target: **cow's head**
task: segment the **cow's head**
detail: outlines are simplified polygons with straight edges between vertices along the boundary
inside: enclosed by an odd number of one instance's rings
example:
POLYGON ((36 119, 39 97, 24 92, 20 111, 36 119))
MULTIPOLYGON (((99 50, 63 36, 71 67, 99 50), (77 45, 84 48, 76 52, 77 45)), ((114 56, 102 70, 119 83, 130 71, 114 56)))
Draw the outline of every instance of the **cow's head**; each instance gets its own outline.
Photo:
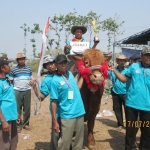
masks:
POLYGON ((102 51, 97 49, 87 49, 89 50, 85 50, 85 53, 84 51, 83 56, 73 56, 69 55, 68 58, 75 62, 78 62, 78 70, 81 75, 86 79, 84 80, 90 80, 85 82, 89 82, 89 81, 94 85, 92 86, 101 85, 103 83, 107 75, 107 62, 111 59, 111 55, 106 55, 104 56, 102 51))

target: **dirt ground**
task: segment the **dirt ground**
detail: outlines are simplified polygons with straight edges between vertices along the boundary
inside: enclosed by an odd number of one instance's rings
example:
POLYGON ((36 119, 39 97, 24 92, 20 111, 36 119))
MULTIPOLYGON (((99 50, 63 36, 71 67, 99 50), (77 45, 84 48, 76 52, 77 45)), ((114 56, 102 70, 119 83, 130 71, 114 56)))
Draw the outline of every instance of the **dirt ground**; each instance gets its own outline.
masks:
MULTIPOLYGON (((49 98, 47 98, 41 103, 41 107, 37 115, 34 115, 35 97, 34 98, 32 93, 32 101, 31 114, 31 118, 30 123, 31 131, 27 131, 23 129, 19 135, 19 140, 17 150, 49 150, 50 141, 51 125, 51 118, 49 110, 49 98), (28 139, 24 139, 27 133, 31 137, 28 139)), ((109 110, 113 113, 112 106, 112 101, 110 97, 109 100, 107 104, 105 104, 106 100, 106 96, 103 96, 101 104, 101 108, 99 112, 103 116, 95 120, 94 134, 96 143, 96 150, 124 150, 125 129, 124 129, 120 132, 116 131, 116 127, 117 127, 115 115, 111 116, 112 117, 107 117, 103 115, 103 110, 109 110)), ((87 131, 86 122, 85 125, 85 130, 83 150, 88 150, 87 145, 86 138, 87 140, 87 131)), ((139 142, 140 131, 139 133, 138 131, 137 141, 139 142)), ((38 108, 40 104, 38 101, 38 108)))

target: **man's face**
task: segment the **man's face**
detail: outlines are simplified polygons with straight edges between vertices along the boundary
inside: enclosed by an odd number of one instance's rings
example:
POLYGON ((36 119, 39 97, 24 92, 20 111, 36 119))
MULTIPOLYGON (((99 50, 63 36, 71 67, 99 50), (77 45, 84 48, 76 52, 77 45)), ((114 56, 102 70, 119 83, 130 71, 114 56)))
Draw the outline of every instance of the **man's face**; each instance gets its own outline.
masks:
POLYGON ((55 63, 51 62, 45 64, 47 65, 45 66, 48 71, 53 72, 56 70, 56 66, 55 63))
POLYGON ((149 66, 150 64, 150 53, 146 54, 141 55, 141 60, 144 65, 149 66))
POLYGON ((2 66, 1 67, 2 72, 6 73, 4 74, 9 74, 10 70, 9 64, 5 64, 2 66))
POLYGON ((82 38, 83 33, 81 29, 76 29, 74 33, 75 37, 75 38, 80 39, 82 38))
POLYGON ((25 64, 25 58, 18 58, 17 61, 19 66, 24 66, 25 64))
POLYGON ((63 73, 63 74, 66 73, 68 65, 68 62, 65 60, 61 62, 56 64, 56 65, 58 72, 63 73))
POLYGON ((124 66, 126 62, 126 60, 124 59, 117 59, 116 61, 119 67, 124 67, 124 66))

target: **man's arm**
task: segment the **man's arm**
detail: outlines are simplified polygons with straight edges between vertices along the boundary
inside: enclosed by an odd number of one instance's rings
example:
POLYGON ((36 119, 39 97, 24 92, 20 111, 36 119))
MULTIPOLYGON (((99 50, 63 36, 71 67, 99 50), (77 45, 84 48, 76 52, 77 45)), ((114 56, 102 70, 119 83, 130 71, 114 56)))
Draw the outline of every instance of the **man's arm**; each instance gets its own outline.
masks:
POLYGON ((78 73, 75 77, 76 81, 78 85, 78 87, 80 90, 83 84, 83 80, 84 80, 82 76, 78 73))
POLYGON ((34 92, 37 97, 42 101, 46 98, 45 97, 42 93, 39 93, 38 89, 35 83, 33 86, 33 88, 34 92))
POLYGON ((10 130, 9 129, 9 125, 7 121, 5 119, 2 113, 1 108, 0 111, 0 120, 2 123, 2 128, 4 132, 9 132, 10 130))
POLYGON ((117 71, 113 66, 112 64, 109 68, 109 70, 113 71, 117 78, 122 82, 126 82, 130 79, 129 78, 122 74, 117 71))
POLYGON ((54 100, 52 102, 52 116, 53 128, 55 131, 55 132, 59 133, 60 132, 60 128, 58 123, 57 120, 56 114, 57 110, 57 102, 58 101, 54 100))
POLYGON ((99 42, 100 41, 94 41, 94 45, 93 45, 92 49, 95 49, 97 45, 99 42))
POLYGON ((114 73, 119 80, 123 82, 127 82, 129 79, 129 78, 122 74, 118 72, 114 69, 114 73))

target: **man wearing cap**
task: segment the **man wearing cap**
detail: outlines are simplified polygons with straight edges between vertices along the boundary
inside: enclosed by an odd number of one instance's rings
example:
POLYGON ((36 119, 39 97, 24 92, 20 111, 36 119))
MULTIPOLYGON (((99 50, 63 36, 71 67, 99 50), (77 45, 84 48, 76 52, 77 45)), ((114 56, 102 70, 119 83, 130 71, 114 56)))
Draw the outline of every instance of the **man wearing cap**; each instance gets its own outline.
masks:
POLYGON ((18 141, 17 126, 16 121, 18 118, 17 107, 16 100, 14 92, 13 86, 8 80, 6 76, 10 72, 10 68, 8 64, 9 62, 4 58, 0 58, 0 150, 16 150, 18 141))
MULTIPOLYGON (((113 102, 113 109, 115 113, 117 121, 117 123, 118 127, 116 129, 119 131, 121 131, 123 127, 123 115, 122 106, 126 107, 125 106, 126 92, 126 83, 124 83, 117 79, 116 75, 113 73, 115 72, 109 71, 108 75, 110 76, 108 77, 111 77, 113 85, 112 92, 111 90, 113 102)), ((126 56, 125 56, 121 54, 119 54, 116 58, 116 63, 119 65, 115 68, 116 70, 116 71, 121 73, 122 74, 126 73, 127 69, 127 68, 124 67, 124 66, 126 62, 126 58, 127 60, 126 56)))
POLYGON ((130 82, 126 100, 126 131, 125 146, 125 150, 131 150, 135 137, 135 127, 138 127, 137 122, 138 112, 140 115, 140 125, 141 131, 140 146, 140 150, 149 150, 150 148, 150 144, 149 140, 150 134, 150 48, 146 47, 144 47, 141 53, 141 62, 135 63, 134 63, 128 68, 126 73, 123 75, 116 71, 112 65, 110 69, 114 72, 114 73, 117 77, 117 78, 123 82, 128 82, 126 81, 130 80, 130 82))
MULTIPOLYGON (((65 55, 69 54, 71 49, 70 42, 88 42, 81 36, 86 33, 87 29, 86 27, 82 26, 74 26, 71 28, 71 32, 74 36, 74 38, 72 40, 68 41, 66 46, 64 48, 64 53, 65 55)), ((96 46, 99 42, 94 41, 94 44, 92 48, 95 48, 96 46)))
POLYGON ((16 67, 11 70, 9 79, 12 80, 13 80, 14 88, 17 102, 18 108, 18 112, 21 116, 22 112, 22 108, 23 110, 23 120, 22 124, 19 124, 18 127, 18 131, 19 133, 22 128, 22 127, 27 130, 30 130, 29 124, 30 114, 31 96, 31 87, 34 82, 32 78, 32 72, 30 68, 31 67, 26 66, 25 63, 25 58, 26 58, 24 54, 22 53, 18 53, 17 56, 16 60, 18 64, 16 67))
MULTIPOLYGON (((36 96, 42 101, 49 95, 50 91, 50 87, 51 81, 57 69, 56 68, 54 60, 55 60, 54 57, 50 56, 51 55, 46 55, 45 57, 44 55, 43 64, 43 68, 48 70, 48 75, 44 77, 44 78, 41 83, 40 92, 41 93, 39 93, 35 83, 35 86, 33 86, 34 91, 36 96)), ((52 126, 51 140, 50 145, 50 149, 53 150, 57 150, 58 145, 59 133, 55 132, 55 131, 52 126)), ((59 118, 59 111, 57 107, 57 109, 56 116, 58 123, 60 119, 59 118)), ((50 103, 50 107, 49 105, 50 112, 52 111, 51 108, 52 110, 51 106, 52 108, 51 104, 51 100, 50 103)))
POLYGON ((52 102, 52 116, 53 126, 54 130, 58 133, 60 132, 60 137, 58 143, 58 149, 56 150, 69 150, 71 144, 74 131, 75 129, 74 141, 72 145, 72 149, 75 150, 80 150, 82 149, 84 133, 84 120, 83 116, 85 112, 82 100, 78 86, 72 73, 68 71, 67 72, 67 68, 68 62, 66 56, 62 54, 61 54, 56 57, 55 61, 57 69, 56 73, 53 77, 53 79, 50 86, 51 90, 50 89, 50 94, 52 102), (56 116, 57 107, 59 107, 59 112, 61 120, 61 125, 58 124, 56 116))

